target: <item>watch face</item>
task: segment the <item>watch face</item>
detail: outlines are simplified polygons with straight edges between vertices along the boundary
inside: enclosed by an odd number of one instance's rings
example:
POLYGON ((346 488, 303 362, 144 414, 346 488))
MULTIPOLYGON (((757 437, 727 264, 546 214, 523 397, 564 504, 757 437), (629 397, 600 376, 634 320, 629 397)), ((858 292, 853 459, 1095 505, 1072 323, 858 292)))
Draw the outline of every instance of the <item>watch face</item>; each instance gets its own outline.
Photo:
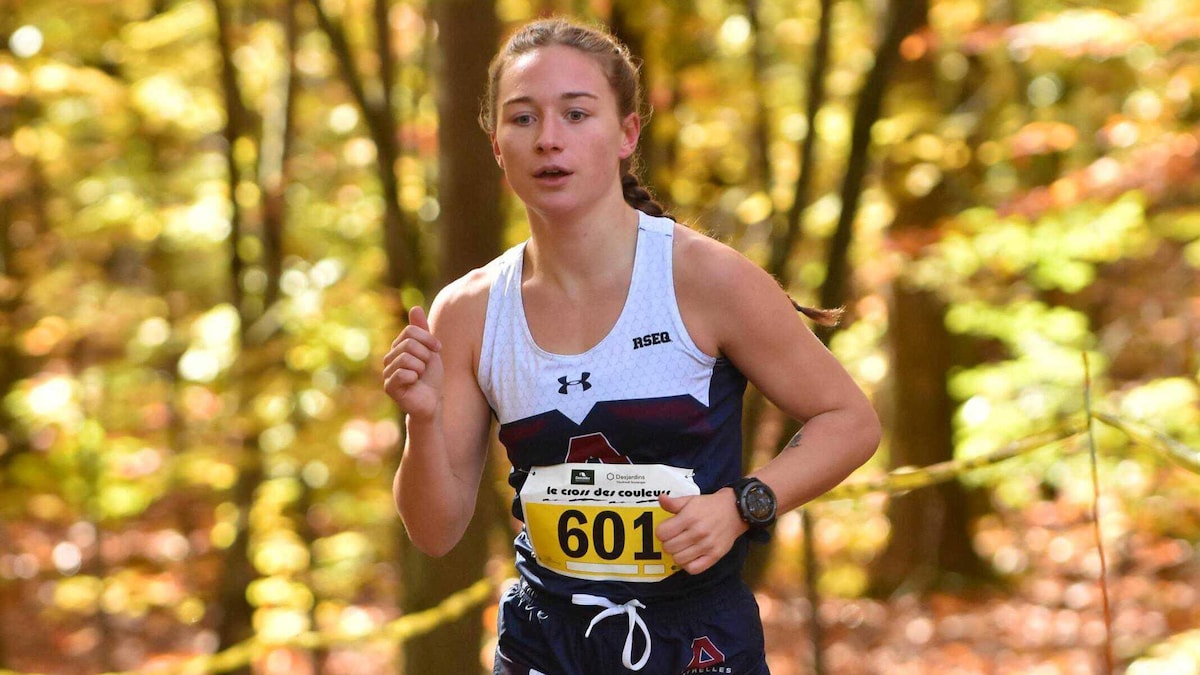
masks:
POLYGON ((744 502, 747 513, 752 518, 757 521, 764 521, 768 519, 773 515, 775 507, 774 499, 765 489, 759 486, 753 486, 744 494, 744 502))

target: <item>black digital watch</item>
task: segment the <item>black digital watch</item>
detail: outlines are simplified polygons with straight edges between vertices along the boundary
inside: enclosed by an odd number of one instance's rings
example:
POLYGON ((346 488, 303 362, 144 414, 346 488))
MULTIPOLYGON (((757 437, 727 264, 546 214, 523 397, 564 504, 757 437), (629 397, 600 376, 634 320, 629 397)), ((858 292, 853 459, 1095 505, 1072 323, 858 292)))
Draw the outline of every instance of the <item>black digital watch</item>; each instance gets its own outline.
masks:
POLYGON ((752 477, 743 477, 734 482, 731 486, 734 492, 737 509, 742 520, 747 523, 752 530, 763 530, 775 522, 777 513, 777 500, 771 488, 759 479, 752 477))

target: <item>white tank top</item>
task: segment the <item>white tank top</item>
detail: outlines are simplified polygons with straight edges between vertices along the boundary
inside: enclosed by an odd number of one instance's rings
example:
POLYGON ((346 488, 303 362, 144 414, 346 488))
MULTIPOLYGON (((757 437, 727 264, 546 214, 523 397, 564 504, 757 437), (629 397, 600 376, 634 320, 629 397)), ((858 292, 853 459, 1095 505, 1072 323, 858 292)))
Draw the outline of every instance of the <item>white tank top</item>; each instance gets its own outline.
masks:
POLYGON ((712 371, 717 359, 702 352, 687 333, 676 303, 672 267, 673 221, 641 214, 632 279, 625 305, 613 328, 600 342, 585 352, 573 355, 554 354, 537 346, 528 326, 522 300, 521 285, 525 242, 501 255, 498 274, 490 291, 478 375, 479 383, 501 425, 556 409, 579 425, 598 401, 645 399, 688 394, 707 407, 712 371))
MULTIPOLYGON (((496 274, 490 288, 477 381, 500 424, 499 436, 513 467, 508 480, 515 491, 513 515, 526 522, 520 494, 532 471, 539 467, 584 463, 639 465, 658 464, 694 470, 693 481, 702 493, 711 493, 741 476, 741 415, 746 379, 727 359, 710 356, 698 349, 685 328, 677 304, 672 270, 674 221, 640 214, 634 268, 626 302, 610 332, 589 350, 575 355, 554 354, 537 346, 527 324, 521 290, 524 244, 513 247, 495 260, 496 274)), ((556 574, 539 563, 527 529, 514 540, 517 570, 525 581, 540 589, 568 599, 575 593, 599 594, 619 602, 637 598, 669 597, 720 584, 737 575, 746 551, 743 542, 705 573, 695 576, 681 572, 649 584, 586 580, 556 574)))

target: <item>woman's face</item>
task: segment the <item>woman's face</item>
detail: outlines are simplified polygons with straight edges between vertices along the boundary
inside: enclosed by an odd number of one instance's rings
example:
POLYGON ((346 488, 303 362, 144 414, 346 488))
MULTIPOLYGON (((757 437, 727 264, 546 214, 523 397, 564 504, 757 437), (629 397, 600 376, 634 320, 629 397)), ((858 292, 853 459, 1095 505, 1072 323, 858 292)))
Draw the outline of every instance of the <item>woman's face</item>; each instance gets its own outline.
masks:
POLYGON ((636 113, 620 117, 614 93, 598 63, 589 55, 568 46, 547 46, 514 58, 502 71, 497 91, 497 116, 492 148, 510 186, 529 209, 545 216, 580 214, 614 194, 620 199, 620 161, 634 154, 641 122, 636 113))

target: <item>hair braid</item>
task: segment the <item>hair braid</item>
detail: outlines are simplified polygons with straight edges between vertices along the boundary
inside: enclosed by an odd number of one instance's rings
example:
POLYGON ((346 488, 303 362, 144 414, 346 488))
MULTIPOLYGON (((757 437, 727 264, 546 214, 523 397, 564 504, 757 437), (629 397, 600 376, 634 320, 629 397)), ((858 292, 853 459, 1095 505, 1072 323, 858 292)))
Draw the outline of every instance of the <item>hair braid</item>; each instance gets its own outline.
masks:
POLYGON ((638 177, 631 171, 626 171, 621 178, 621 182, 624 199, 628 205, 651 216, 668 216, 664 206, 658 202, 646 187, 642 185, 638 177))
POLYGON ((845 312, 844 307, 833 308, 833 309, 808 307, 800 304, 794 299, 789 296, 793 306, 797 311, 803 314, 816 323, 823 326, 829 327, 836 326, 840 321, 845 312))

